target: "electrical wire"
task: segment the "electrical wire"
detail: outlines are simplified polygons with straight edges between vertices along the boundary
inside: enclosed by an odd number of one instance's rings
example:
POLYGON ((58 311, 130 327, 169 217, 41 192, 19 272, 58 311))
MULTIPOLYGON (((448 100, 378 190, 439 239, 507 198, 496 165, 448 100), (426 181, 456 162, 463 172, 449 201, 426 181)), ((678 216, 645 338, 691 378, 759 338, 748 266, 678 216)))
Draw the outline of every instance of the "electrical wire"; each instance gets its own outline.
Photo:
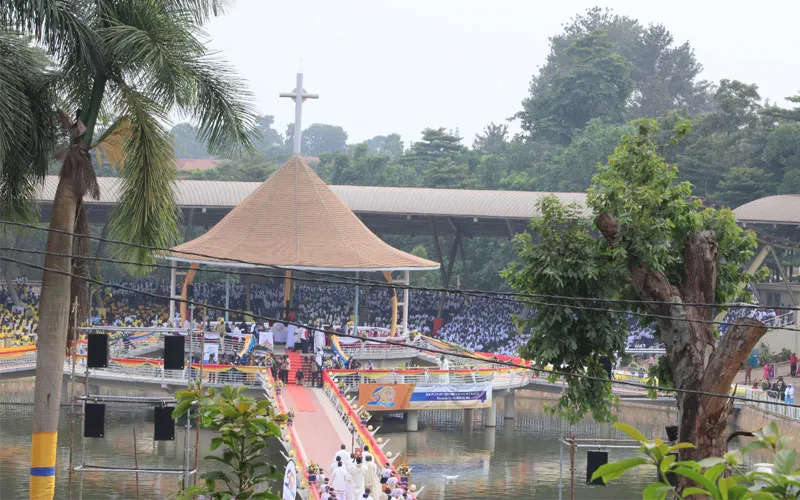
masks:
MULTIPOLYGON (((508 302, 540 307, 556 307, 614 314, 620 314, 651 319, 660 319, 698 324, 706 324, 731 327, 735 326, 735 322, 696 319, 683 317, 654 314, 654 313, 613 309, 602 307, 547 302, 501 296, 495 296, 485 292, 476 292, 459 290, 455 291, 449 291, 442 289, 431 290, 423 288, 416 291, 429 291, 450 293, 504 302, 508 302)), ((172 269, 170 265, 156 264, 148 264, 98 257, 78 257, 89 261, 97 261, 136 266, 172 269)), ((10 251, 24 253, 51 255, 62 257, 77 257, 73 254, 65 253, 18 249, 7 247, 0 247, 0 251, 10 251)), ((203 269, 204 272, 220 272, 224 274, 247 275, 264 277, 256 273, 232 271, 219 271, 208 269, 203 269)), ((311 278, 306 281, 327 284, 349 285, 349 282, 315 279, 311 278)), ((800 328, 784 326, 783 330, 800 332, 800 328)), ((554 296, 560 299, 571 299, 570 297, 554 296)), ((583 298, 583 300, 596 300, 589 298, 583 298)), ((607 302, 597 298, 598 302, 607 302)), ((392 286, 384 283, 385 286, 392 286)))
MULTIPOLYGON (((488 363, 520 369, 526 369, 534 372, 551 376, 573 377, 581 379, 632 387, 663 392, 723 398, 748 402, 763 403, 765 401, 731 394, 723 394, 691 389, 672 388, 592 376, 555 370, 550 370, 498 360, 489 360, 465 354, 418 346, 410 345, 410 347, 419 351, 465 359, 483 363, 488 363)), ((49 268, 3 256, 0 256, 0 260, 11 262, 28 267, 85 280, 99 285, 123 290, 133 293, 164 300, 174 300, 169 297, 124 286, 78 275, 72 272, 49 268)), ((310 331, 320 331, 328 335, 363 340, 361 336, 345 333, 328 331, 298 322, 254 314, 250 312, 230 308, 218 307, 213 307, 214 310, 220 310, 232 313, 250 316, 264 321, 279 322, 305 328, 310 331)), ((212 308, 206 304, 188 300, 179 300, 193 306, 212 308)), ((397 346, 391 341, 371 338, 369 342, 397 346)), ((797 405, 778 401, 769 403, 778 406, 796 407, 797 405)))
MULTIPOLYGON (((703 307, 719 309, 741 308, 748 309, 768 309, 770 308, 754 304, 726 303, 715 304, 711 303, 599 298, 600 297, 579 297, 559 295, 477 290, 456 290, 445 288, 424 287, 399 283, 391 283, 363 278, 352 278, 319 271, 302 270, 306 274, 335 278, 340 281, 334 282, 294 276, 290 276, 289 280, 354 285, 362 285, 400 290, 424 291, 438 293, 458 294, 484 297, 489 296, 521 297, 528 298, 544 298, 557 300, 584 301, 618 304, 657 305, 674 305, 688 307, 703 307)), ((213 264, 223 265, 217 257, 211 255, 150 246, 56 229, 46 228, 21 222, 0 220, 0 224, 4 224, 44 231, 51 231, 92 240, 144 249, 159 253, 176 253, 212 259, 217 259, 213 264)), ((262 264, 238 259, 221 258, 227 262, 243 264, 283 271, 288 269, 280 266, 262 264)), ((266 277, 260 274, 241 271, 231 271, 219 269, 212 270, 204 269, 202 271, 224 274, 266 277)), ((149 267, 162 267, 172 269, 172 266, 108 260, 112 262, 149 267)), ((800 307, 781 307, 782 310, 793 311, 800 311, 800 307)), ((86 260, 100 259, 102 258, 88 257, 81 257, 86 260)), ((709 322, 713 324, 726 324, 719 322, 709 322)), ((8 250, 19 251, 18 249, 7 248, 8 250)))

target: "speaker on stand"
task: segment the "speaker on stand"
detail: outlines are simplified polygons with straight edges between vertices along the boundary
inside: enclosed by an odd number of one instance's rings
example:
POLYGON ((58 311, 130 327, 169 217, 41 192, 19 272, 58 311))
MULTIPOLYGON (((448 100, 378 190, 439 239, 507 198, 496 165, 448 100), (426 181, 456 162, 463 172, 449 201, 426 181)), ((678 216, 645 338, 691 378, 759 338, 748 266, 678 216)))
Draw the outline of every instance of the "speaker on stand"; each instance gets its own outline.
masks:
POLYGON ((104 333, 90 333, 87 337, 87 368, 107 368, 109 360, 109 345, 108 336, 104 333))
POLYGON ((185 337, 181 335, 164 336, 164 369, 179 370, 184 368, 185 348, 185 337))
POLYGON ((594 486, 596 485, 605 486, 604 482, 601 477, 592 481, 592 476, 599 467, 608 463, 608 451, 588 451, 587 458, 587 469, 586 484, 594 486))

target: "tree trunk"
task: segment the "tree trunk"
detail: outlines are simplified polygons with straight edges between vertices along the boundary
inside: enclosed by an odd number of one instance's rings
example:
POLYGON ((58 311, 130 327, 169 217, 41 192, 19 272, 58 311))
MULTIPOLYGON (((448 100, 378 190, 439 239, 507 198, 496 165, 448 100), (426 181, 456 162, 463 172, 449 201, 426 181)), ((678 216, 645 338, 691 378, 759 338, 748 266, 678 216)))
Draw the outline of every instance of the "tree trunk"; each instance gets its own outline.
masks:
MULTIPOLYGON (((61 392, 66 340, 69 323, 71 276, 44 270, 40 302, 40 317, 38 329, 38 350, 34 399, 32 450, 30 486, 30 498, 50 500, 54 497, 57 435, 61 398, 61 392)), ((62 176, 59 182, 53 204, 50 228, 70 232, 74 230, 77 203, 74 177, 62 176)), ((72 270, 71 257, 56 256, 52 253, 70 254, 72 250, 72 235, 49 231, 46 249, 45 268, 68 272, 72 270)))
MULTIPOLYGON (((739 318, 718 342, 711 323, 713 312, 711 307, 683 305, 688 303, 715 304, 717 249, 716 234, 712 231, 702 231, 688 238, 684 251, 684 267, 680 285, 671 284, 664 272, 651 269, 644 263, 633 261, 628 263, 632 285, 641 299, 650 302, 646 306, 648 312, 655 315, 661 338, 665 345, 675 387, 684 391, 676 394, 679 414, 679 441, 695 444, 695 448, 680 450, 681 460, 698 460, 712 456, 722 456, 727 448, 727 420, 730 413, 732 400, 726 397, 700 395, 693 391, 728 395, 739 368, 767 329, 760 321, 744 318, 739 318)), ((606 213, 599 216, 596 221, 597 228, 611 245, 615 245, 619 226, 613 216, 606 213)))

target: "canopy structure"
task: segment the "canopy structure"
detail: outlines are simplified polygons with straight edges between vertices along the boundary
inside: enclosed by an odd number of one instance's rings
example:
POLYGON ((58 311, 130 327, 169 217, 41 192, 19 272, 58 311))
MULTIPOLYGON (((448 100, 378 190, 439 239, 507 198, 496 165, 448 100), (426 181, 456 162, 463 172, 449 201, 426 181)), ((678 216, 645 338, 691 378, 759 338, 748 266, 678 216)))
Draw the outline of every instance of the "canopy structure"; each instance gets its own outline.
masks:
MULTIPOLYGON (((392 271, 405 271, 404 282, 408 283, 409 271, 438 269, 440 264, 393 248, 369 230, 361 221, 308 166, 299 156, 294 156, 204 235, 175 247, 167 259, 191 263, 191 269, 187 274, 181 299, 186 300, 186 291, 194 276, 194 271, 202 264, 228 268, 247 267, 267 267, 284 269, 288 277, 292 270, 307 271, 344 271, 355 272, 382 271, 389 281, 392 271)), ((407 329, 407 315, 408 293, 407 288, 404 292, 403 309, 404 329, 407 329)), ((393 305, 393 328, 396 324, 396 298, 393 305)), ((185 319, 185 307, 181 306, 181 317, 185 319)), ((174 304, 170 312, 174 316, 174 304)), ((173 271, 173 291, 175 278, 173 271)))
POLYGON ((360 220, 298 156, 294 156, 210 230, 204 235, 175 247, 171 259, 196 263, 222 265, 226 267, 277 267, 296 270, 358 271, 398 271, 439 269, 439 264, 393 248, 369 230, 360 220))

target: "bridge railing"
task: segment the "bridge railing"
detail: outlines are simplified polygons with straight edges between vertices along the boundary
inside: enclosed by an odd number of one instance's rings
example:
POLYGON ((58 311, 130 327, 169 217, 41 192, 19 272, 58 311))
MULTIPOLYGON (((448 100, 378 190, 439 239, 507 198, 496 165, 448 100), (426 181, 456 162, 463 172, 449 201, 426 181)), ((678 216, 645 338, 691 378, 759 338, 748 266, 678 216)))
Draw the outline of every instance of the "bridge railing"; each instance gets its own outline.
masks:
POLYGON ((11 371, 20 368, 30 366, 36 364, 37 354, 35 350, 20 353, 16 353, 12 355, 0 355, 0 372, 5 371, 11 371))
MULTIPOLYGON (((90 368, 90 377, 137 382, 147 381, 152 383, 160 382, 172 384, 183 383, 201 378, 200 364, 194 363, 189 367, 188 363, 183 370, 164 370, 162 360, 141 358, 112 358, 107 368, 90 368)), ((205 364, 203 368, 202 378, 205 384, 217 386, 234 385, 259 386, 258 374, 266 369, 265 367, 253 366, 225 365, 213 365, 205 364)), ((75 374, 81 376, 85 371, 85 357, 79 356, 76 360, 75 374)), ((65 373, 71 373, 71 363, 69 359, 65 362, 64 369, 65 373)))
POLYGON ((534 377, 534 373, 527 369, 520 369, 509 368, 505 369, 473 369, 435 370, 416 369, 400 370, 326 370, 327 374, 344 383, 346 392, 358 390, 358 386, 363 383, 396 384, 449 384, 453 385, 483 383, 491 382, 494 390, 512 389, 527 386, 534 377))
POLYGON ((759 402, 747 402, 747 404, 754 406, 762 410, 796 420, 800 420, 800 407, 796 406, 788 406, 779 403, 785 403, 778 397, 771 397, 770 393, 774 394, 773 391, 765 391, 757 389, 740 387, 736 389, 736 394, 751 399, 755 399, 759 402))

